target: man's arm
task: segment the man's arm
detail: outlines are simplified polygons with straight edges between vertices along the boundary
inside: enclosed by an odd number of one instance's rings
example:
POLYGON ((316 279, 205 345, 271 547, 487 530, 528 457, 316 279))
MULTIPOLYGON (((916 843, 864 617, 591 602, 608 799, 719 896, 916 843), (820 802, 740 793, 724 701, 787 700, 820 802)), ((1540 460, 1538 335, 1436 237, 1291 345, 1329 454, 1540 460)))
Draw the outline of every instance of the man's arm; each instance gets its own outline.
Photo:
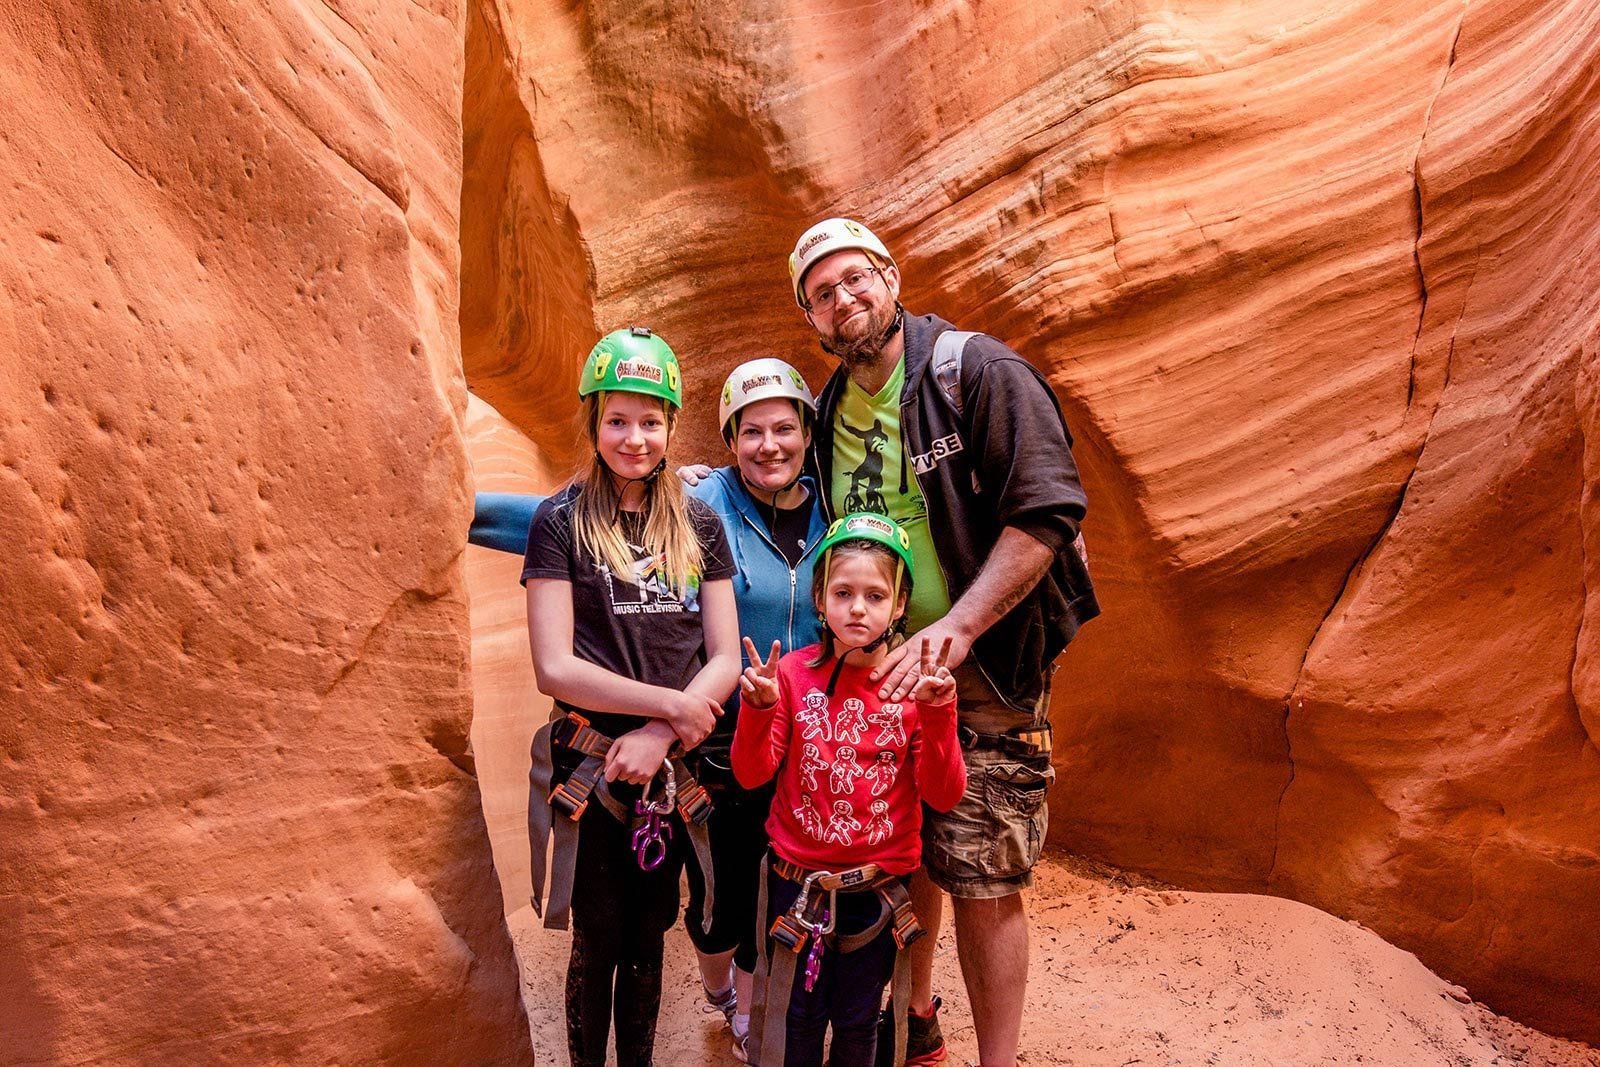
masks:
POLYGON ((907 642, 892 650, 871 676, 872 680, 884 679, 879 691, 880 700, 902 700, 917 682, 917 656, 912 654, 924 637, 936 649, 947 637, 951 643, 947 665, 952 669, 964 661, 977 638, 1025 598, 1046 574, 1055 557, 1055 550, 1019 528, 1005 527, 976 579, 943 618, 918 632, 917 640, 907 642))
MULTIPOLYGON (((1058 552, 1069 550, 1085 510, 1085 499, 1060 410, 1049 387, 1037 371, 992 338, 977 337, 968 344, 990 346, 979 378, 968 396, 971 441, 977 473, 984 486, 986 504, 993 508, 1003 530, 976 578, 944 618, 921 631, 935 647, 947 636, 952 639, 951 668, 963 661, 978 637, 1025 598, 1045 575, 1058 552)), ((882 699, 900 699, 915 685, 917 660, 903 647, 892 652, 874 675, 883 678, 882 699)))

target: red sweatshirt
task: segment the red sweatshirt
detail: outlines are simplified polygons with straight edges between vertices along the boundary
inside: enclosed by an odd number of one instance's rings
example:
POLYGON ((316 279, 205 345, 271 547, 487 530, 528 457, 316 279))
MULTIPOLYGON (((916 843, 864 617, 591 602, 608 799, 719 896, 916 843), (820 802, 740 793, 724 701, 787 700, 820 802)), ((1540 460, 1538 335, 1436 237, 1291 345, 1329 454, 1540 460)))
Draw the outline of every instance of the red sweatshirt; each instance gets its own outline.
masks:
POLYGON ((879 703, 876 684, 868 682, 869 667, 845 666, 831 699, 824 694, 834 660, 814 669, 805 666, 818 653, 816 645, 784 655, 778 664, 779 701, 765 708, 742 702, 731 753, 734 772, 742 785, 753 789, 777 775, 776 793, 766 826, 777 855, 806 869, 839 871, 874 862, 891 874, 909 874, 921 865, 921 802, 943 812, 952 809, 965 791, 966 773, 956 733, 956 704, 879 703))

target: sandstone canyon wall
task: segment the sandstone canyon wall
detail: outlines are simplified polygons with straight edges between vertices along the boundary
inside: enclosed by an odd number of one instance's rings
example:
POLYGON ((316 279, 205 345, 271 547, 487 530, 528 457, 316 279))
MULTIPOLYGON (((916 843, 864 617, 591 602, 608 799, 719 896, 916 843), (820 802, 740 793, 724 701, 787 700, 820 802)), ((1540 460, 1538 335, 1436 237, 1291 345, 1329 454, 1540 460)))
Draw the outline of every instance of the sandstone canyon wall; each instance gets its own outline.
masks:
POLYGON ((0 592, 0 1061, 22 1063, 532 1063, 467 741, 470 694, 462 550, 470 505, 457 325, 460 108, 465 10, 453 0, 403 4, 268 2, 9 5, 0 19, 0 173, 8 190, 0 239, 0 527, 8 552, 0 592))
POLYGON ((1405 0, 1381 3, 956 0, 946 4, 630 3, 473 0, 467 18, 462 340, 468 378, 558 471, 573 456, 569 384, 596 333, 635 321, 655 326, 684 356, 701 429, 683 452, 716 459, 712 393, 733 361, 772 351, 797 361, 817 384, 828 369, 789 299, 782 263, 796 232, 825 213, 868 219, 900 254, 907 304, 1007 338, 1047 373, 1070 420, 1092 502, 1087 534, 1106 612, 1066 654, 1057 677, 1054 838, 1069 847, 1193 887, 1283 892, 1364 922, 1503 1011, 1563 1034, 1600 1038, 1600 754, 1596 753, 1595 426, 1600 214, 1600 8, 1586 0, 1405 0))

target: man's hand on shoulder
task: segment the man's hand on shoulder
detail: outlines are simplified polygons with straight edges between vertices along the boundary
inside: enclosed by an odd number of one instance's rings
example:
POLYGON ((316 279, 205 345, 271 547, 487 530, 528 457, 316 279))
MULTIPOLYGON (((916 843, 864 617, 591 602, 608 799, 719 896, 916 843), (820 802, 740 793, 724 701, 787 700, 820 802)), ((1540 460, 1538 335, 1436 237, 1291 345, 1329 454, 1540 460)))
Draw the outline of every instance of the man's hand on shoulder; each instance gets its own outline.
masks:
POLYGON ((969 654, 973 640, 959 624, 948 615, 917 633, 916 637, 892 649, 870 677, 874 680, 884 679, 878 693, 880 700, 903 700, 916 686, 920 677, 920 648, 925 644, 933 648, 949 648, 943 659, 943 665, 952 671, 962 663, 969 654))

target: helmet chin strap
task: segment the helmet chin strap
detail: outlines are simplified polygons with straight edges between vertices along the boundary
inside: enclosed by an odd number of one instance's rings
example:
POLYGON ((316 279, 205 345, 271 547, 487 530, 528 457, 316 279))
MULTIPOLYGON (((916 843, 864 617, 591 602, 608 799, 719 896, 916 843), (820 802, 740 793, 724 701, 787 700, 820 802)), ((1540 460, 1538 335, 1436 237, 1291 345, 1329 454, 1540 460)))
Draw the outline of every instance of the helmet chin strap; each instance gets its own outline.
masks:
POLYGON ((848 646, 841 652, 836 652, 837 656, 836 665, 830 675, 825 692, 825 696, 832 697, 847 656, 855 651, 872 652, 889 640, 895 628, 893 621, 878 637, 861 646, 848 646))
MULTIPOLYGON (((776 537, 777 516, 780 509, 779 498, 797 485, 803 473, 803 464, 791 480, 779 489, 771 492, 768 507, 771 512, 770 526, 773 532, 773 536, 776 537)), ((759 508, 762 502, 758 493, 764 493, 769 492, 752 485, 740 469, 740 479, 759 508)))
MULTIPOLYGON (((905 312, 902 304, 897 301, 895 314, 892 320, 870 347, 871 352, 876 356, 881 355, 883 347, 902 329, 905 312)), ((819 339, 819 343, 823 350, 831 355, 840 356, 839 351, 825 340, 819 339)))
MULTIPOLYGON (((622 511, 622 499, 630 485, 636 482, 643 484, 648 492, 653 491, 656 481, 666 469, 668 463, 664 455, 652 470, 642 477, 624 479, 618 491, 618 502, 616 512, 613 517, 613 522, 618 519, 622 511)), ((599 451, 595 449, 595 454, 603 466, 615 477, 615 473, 609 466, 599 451)))

